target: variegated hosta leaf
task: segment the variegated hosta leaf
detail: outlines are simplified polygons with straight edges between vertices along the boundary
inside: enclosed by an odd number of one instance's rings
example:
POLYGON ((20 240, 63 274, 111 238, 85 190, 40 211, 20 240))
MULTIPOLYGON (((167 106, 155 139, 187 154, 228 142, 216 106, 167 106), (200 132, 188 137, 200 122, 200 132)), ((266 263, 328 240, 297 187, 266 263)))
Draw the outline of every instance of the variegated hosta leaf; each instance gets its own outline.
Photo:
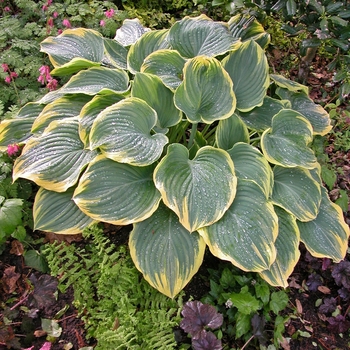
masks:
POLYGON ((201 55, 210 56, 216 56, 225 53, 230 50, 233 44, 239 40, 232 37, 227 25, 223 23, 214 21, 202 13, 200 16, 192 18, 187 16, 173 25, 169 31, 168 40, 172 48, 178 51, 183 57, 190 58, 201 55))
POLYGON ((47 190, 41 187, 36 194, 33 210, 34 224, 34 229, 49 232, 54 232, 58 234, 74 234, 81 233, 83 229, 92 224, 94 220, 82 212, 76 205, 72 199, 74 189, 70 188, 65 192, 56 192, 47 190))
POLYGON ((134 74, 140 71, 141 66, 148 55, 155 51, 163 49, 167 49, 170 47, 168 41, 167 42, 168 29, 161 30, 154 30, 144 34, 142 37, 131 46, 127 58, 127 63, 129 71, 134 74))
POLYGON ((234 171, 233 163, 229 155, 225 151, 208 146, 202 147, 191 161, 189 158, 189 152, 186 147, 180 144, 169 145, 167 154, 158 165, 154 173, 154 181, 156 186, 161 193, 164 203, 177 214, 182 225, 188 230, 192 232, 203 226, 209 225, 220 219, 231 204, 235 196, 237 180, 234 171))
POLYGON ((308 170, 299 167, 293 168, 287 168, 276 165, 273 170, 274 176, 274 183, 272 197, 273 202, 295 216, 299 220, 304 222, 315 219, 318 213, 321 200, 321 185, 312 178, 308 170))
POLYGON ((281 286, 287 289, 288 285, 288 278, 292 273, 300 257, 299 245, 300 243, 300 233, 294 216, 288 213, 281 208, 275 207, 275 211, 278 217, 278 235, 275 244, 277 255, 276 259, 270 267, 271 269, 260 272, 260 276, 273 286, 281 286))
POLYGON ((229 74, 233 82, 233 86, 237 101, 237 109, 244 112, 248 111, 263 104, 267 89, 269 86, 269 68, 266 56, 262 48, 253 40, 244 41, 237 49, 232 50, 228 56, 223 59, 222 64, 225 69, 229 74))
POLYGON ((250 16, 239 14, 232 17, 228 22, 229 29, 232 34, 233 38, 238 38, 243 41, 251 39, 255 40, 264 50, 270 42, 270 36, 264 29, 262 25, 256 20, 254 16, 250 16))
POLYGON ((118 163, 100 155, 91 162, 79 181, 79 184, 74 193, 73 199, 80 209, 87 215, 98 221, 107 222, 116 225, 126 225, 144 220, 150 216, 158 207, 161 197, 159 191, 155 188, 152 177, 154 166, 142 167, 136 167, 126 164, 118 163))
POLYGON ((331 122, 329 115, 322 106, 313 102, 304 91, 298 92, 293 92, 282 88, 278 88, 276 92, 283 99, 288 99, 291 103, 291 108, 296 111, 300 113, 307 119, 308 119, 312 126, 314 134, 325 135, 332 129, 331 122))
POLYGON ((237 142, 242 142, 249 143, 249 132, 245 124, 237 114, 232 114, 229 118, 219 121, 216 131, 215 136, 216 142, 218 147, 222 149, 228 150, 232 148, 237 142))
POLYGON ((31 135, 31 130, 33 123, 45 106, 45 105, 39 103, 35 103, 31 102, 22 107, 14 119, 6 119, 1 121, 0 126, 0 151, 6 151, 8 145, 10 144, 26 142, 26 141, 31 135))
POLYGON ((79 137, 78 132, 78 120, 73 118, 57 121, 53 121, 40 137, 31 138, 27 143, 23 150, 21 155, 16 160, 13 171, 13 177, 14 181, 20 177, 34 181, 37 185, 41 186, 48 190, 59 192, 63 192, 74 185, 77 181, 83 168, 96 156, 97 152, 84 149, 84 146, 79 137))
POLYGON ((104 43, 105 51, 102 63, 110 67, 110 66, 113 67, 123 69, 127 69, 127 59, 128 49, 115 40, 104 38, 104 43))
POLYGON ((220 220, 211 225, 199 229, 198 231, 209 247, 212 254, 223 260, 227 260, 245 271, 249 271, 260 272, 268 269, 275 260, 276 256, 276 251, 274 243, 277 237, 278 231, 278 218, 271 202, 267 200, 265 195, 257 184, 251 181, 238 179, 237 193, 233 203, 220 220))
POLYGON ((277 85, 292 92, 304 92, 307 96, 309 92, 309 91, 308 87, 295 81, 293 81, 281 75, 275 74, 270 74, 270 77, 275 83, 277 85))
POLYGON ((56 37, 47 37, 41 44, 41 51, 47 53, 49 56, 50 60, 54 67, 59 67, 69 62, 74 58, 81 58, 93 62, 102 62, 104 48, 102 35, 97 31, 90 29, 79 28, 77 29, 67 29, 60 35, 56 37))
POLYGON ((345 223, 343 213, 340 207, 329 200, 326 188, 321 187, 322 199, 318 215, 313 221, 305 222, 297 222, 300 232, 300 236, 301 240, 312 255, 319 258, 327 257, 331 259, 335 262, 341 261, 345 256, 348 248, 349 230, 349 226, 345 223))
POLYGON ((184 67, 184 78, 183 83, 179 86, 175 92, 175 105, 186 114, 188 120, 193 123, 203 122, 209 124, 217 120, 228 118, 234 112, 236 105, 236 98, 232 86, 232 81, 217 59, 203 56, 199 56, 192 59, 187 62, 184 67))
POLYGON ((256 148, 246 143, 236 143, 228 152, 235 166, 235 171, 238 178, 252 181, 256 183, 261 189, 265 195, 267 200, 269 198, 272 192, 273 184, 273 173, 271 168, 268 162, 260 151, 256 148))
POLYGON ((91 100, 91 96, 80 94, 75 95, 68 95, 64 96, 45 106, 45 107, 39 115, 34 122, 32 126, 32 133, 42 133, 45 129, 52 121, 57 120, 61 120, 66 118, 77 117, 79 116, 81 110, 85 104, 91 100))
POLYGON ((127 73, 120 69, 113 69, 102 67, 93 67, 89 69, 81 71, 75 75, 61 88, 55 91, 53 91, 45 95, 39 102, 42 103, 49 103, 66 94, 80 94, 78 93, 89 95, 117 93, 123 93, 127 91, 129 87, 129 79, 127 73))
POLYGON ((163 134, 159 133, 151 135, 151 131, 157 122, 157 113, 144 101, 135 97, 130 97, 119 102, 105 109, 98 115, 93 124, 90 133, 90 148, 94 149, 98 148, 109 158, 122 163, 126 163, 138 166, 145 166, 153 163, 160 158, 163 151, 163 147, 168 143, 168 138, 163 134))
POLYGON ((261 144, 264 155, 270 163, 276 164, 286 167, 294 167, 298 166, 310 169, 315 168, 317 164, 317 160, 312 150, 307 146, 312 140, 312 127, 309 121, 303 117, 300 113, 289 109, 283 109, 274 116, 272 120, 272 127, 266 130, 262 135, 261 140, 261 144))
POLYGON ((291 108, 291 106, 286 103, 288 101, 282 101, 266 96, 263 101, 263 105, 256 107, 250 111, 246 112, 240 112, 238 113, 241 118, 246 125, 250 128, 261 132, 271 127, 272 123, 272 119, 274 115, 278 113, 281 109, 286 108, 291 108))
POLYGON ((70 75, 80 71, 86 69, 93 67, 98 67, 100 66, 100 62, 96 63, 97 62, 92 62, 83 58, 77 57, 75 57, 70 61, 54 69, 50 72, 51 75, 58 76, 70 75))
POLYGON ((162 128, 167 128, 178 124, 181 120, 181 112, 174 106, 174 93, 166 87, 158 77, 150 74, 142 73, 136 73, 133 85, 131 94, 133 97, 137 97, 143 100, 158 113, 157 127, 162 128))
POLYGON ((98 114, 106 108, 124 99, 124 96, 117 94, 110 94, 106 95, 97 95, 89 102, 82 108, 79 117, 79 135, 85 146, 85 148, 89 148, 89 136, 92 125, 98 114))
POLYGON ((186 61, 177 51, 164 49, 152 53, 146 57, 140 69, 140 71, 144 73, 148 73, 156 75, 163 81, 164 85, 171 89, 175 90, 182 82, 183 69, 186 61))
POLYGON ((116 31, 116 35, 114 39, 120 43, 121 45, 126 46, 132 45, 134 43, 145 33, 149 31, 150 29, 143 27, 139 19, 135 18, 136 19, 125 19, 122 26, 116 31))
POLYGON ((130 235, 129 241, 130 253, 136 267, 142 272, 145 279, 157 290, 173 299, 185 286, 191 279, 198 270, 203 260, 205 249, 205 244, 203 239, 199 236, 197 232, 190 233, 180 224, 176 215, 161 203, 156 212, 149 218, 142 222, 134 224, 134 228, 130 235))

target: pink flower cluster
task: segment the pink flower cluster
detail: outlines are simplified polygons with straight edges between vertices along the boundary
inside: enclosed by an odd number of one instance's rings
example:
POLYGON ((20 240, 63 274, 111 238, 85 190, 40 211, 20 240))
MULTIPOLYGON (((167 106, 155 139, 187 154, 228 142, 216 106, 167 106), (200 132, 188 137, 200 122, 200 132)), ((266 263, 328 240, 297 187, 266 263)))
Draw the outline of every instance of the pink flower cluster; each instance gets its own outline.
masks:
POLYGON ((7 150, 7 154, 11 157, 17 155, 20 150, 20 146, 17 144, 10 144, 9 146, 8 144, 7 150))
POLYGON ((18 74, 15 72, 10 70, 9 66, 5 63, 2 63, 1 66, 3 70, 6 74, 7 71, 8 75, 8 76, 5 77, 5 82, 9 84, 11 83, 11 81, 18 77, 18 74))
POLYGON ((38 79, 39 82, 44 85, 46 84, 47 88, 49 88, 50 91, 56 90, 57 88, 58 82, 55 78, 54 80, 50 74, 50 67, 48 66, 43 66, 39 68, 40 75, 38 79))
MULTIPOLYGON (((111 8, 111 9, 108 10, 104 12, 104 13, 107 18, 112 18, 114 16, 115 12, 115 10, 111 8)), ((100 26, 104 27, 106 23, 105 20, 101 20, 100 22, 100 26)))

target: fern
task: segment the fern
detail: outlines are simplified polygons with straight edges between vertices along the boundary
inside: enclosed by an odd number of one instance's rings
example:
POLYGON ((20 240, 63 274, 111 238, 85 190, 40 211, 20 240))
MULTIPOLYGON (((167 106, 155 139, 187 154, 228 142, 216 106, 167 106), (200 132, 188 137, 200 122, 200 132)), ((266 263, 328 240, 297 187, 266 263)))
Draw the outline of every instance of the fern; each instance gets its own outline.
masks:
POLYGON ((176 345, 173 332, 173 328, 179 324, 182 305, 182 295, 176 300, 170 299, 152 288, 142 277, 140 273, 135 267, 125 246, 115 247, 108 238, 103 235, 103 230, 96 225, 85 230, 83 234, 86 243, 84 247, 56 243, 47 245, 45 252, 52 275, 59 277, 59 290, 64 293, 71 285, 74 290, 74 304, 85 324, 87 335, 98 340, 96 350, 115 349, 174 349, 176 345))

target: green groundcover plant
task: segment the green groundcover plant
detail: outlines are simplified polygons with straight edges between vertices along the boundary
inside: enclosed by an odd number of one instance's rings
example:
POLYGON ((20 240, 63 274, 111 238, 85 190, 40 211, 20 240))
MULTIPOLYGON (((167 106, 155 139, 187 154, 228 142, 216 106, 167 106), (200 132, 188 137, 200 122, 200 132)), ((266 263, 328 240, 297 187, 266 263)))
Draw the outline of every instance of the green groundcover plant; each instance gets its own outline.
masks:
POLYGON ((120 225, 134 224, 129 241, 131 256, 136 266, 151 285, 169 297, 177 295, 199 269, 207 246, 214 255, 233 264, 243 270, 257 272, 273 286, 288 286, 287 280, 299 258, 298 243, 302 242, 315 257, 328 257, 338 262, 344 258, 347 248, 349 232, 340 207, 331 202, 320 178, 320 167, 310 145, 315 135, 325 135, 331 130, 330 119, 326 111, 309 98, 307 87, 276 74, 270 74, 264 50, 269 42, 269 36, 255 19, 239 15, 232 17, 227 23, 214 21, 204 15, 192 18, 186 16, 169 29, 151 30, 143 27, 137 19, 124 21, 113 39, 105 38, 96 31, 82 28, 65 30, 61 35, 44 39, 40 49, 48 55, 54 68, 51 74, 55 76, 73 75, 60 89, 48 93, 38 101, 26 104, 13 119, 3 121, 0 126, 0 146, 24 142, 24 149, 14 164, 13 179, 24 178, 34 181, 40 188, 36 196, 33 211, 35 229, 63 234, 75 234, 97 221, 120 225))

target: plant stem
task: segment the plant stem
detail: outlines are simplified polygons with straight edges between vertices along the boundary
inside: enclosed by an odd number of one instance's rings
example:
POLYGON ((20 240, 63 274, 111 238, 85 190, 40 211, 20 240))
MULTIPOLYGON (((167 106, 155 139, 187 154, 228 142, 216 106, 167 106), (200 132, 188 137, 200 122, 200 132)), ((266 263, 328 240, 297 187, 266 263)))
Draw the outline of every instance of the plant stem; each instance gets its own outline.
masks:
POLYGON ((190 149, 191 148, 193 144, 194 138, 196 134, 198 123, 193 123, 192 126, 190 136, 188 143, 188 149, 190 149))
POLYGON ((243 346, 241 349, 242 350, 245 348, 254 337, 254 336, 253 334, 243 346))

